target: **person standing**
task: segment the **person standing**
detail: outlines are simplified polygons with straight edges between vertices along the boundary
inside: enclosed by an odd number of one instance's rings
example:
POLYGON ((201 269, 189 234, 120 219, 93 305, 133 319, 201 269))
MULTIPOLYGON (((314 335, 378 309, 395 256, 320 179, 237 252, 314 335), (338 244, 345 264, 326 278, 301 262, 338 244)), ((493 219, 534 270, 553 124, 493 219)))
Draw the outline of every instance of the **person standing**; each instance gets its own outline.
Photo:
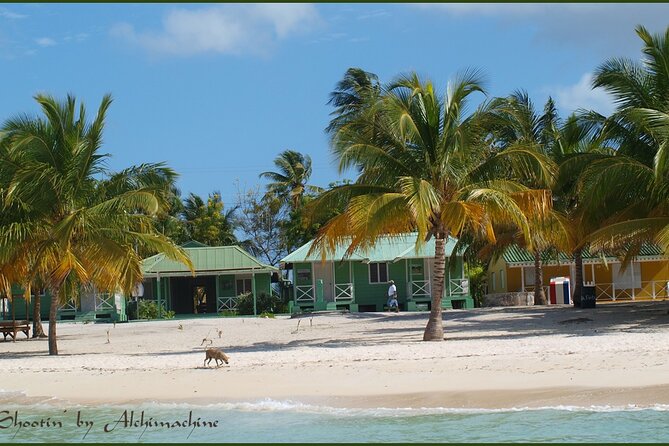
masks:
POLYGON ((389 311, 394 311, 399 312, 399 309, 397 297, 397 289, 395 284, 393 280, 389 280, 390 285, 388 291, 388 299, 387 304, 389 311))

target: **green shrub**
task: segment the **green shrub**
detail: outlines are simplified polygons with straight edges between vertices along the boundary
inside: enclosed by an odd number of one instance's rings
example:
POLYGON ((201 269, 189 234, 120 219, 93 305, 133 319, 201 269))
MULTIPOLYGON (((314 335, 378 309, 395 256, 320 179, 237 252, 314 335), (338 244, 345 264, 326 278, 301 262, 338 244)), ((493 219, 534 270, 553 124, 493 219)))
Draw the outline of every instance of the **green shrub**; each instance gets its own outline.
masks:
POLYGON ((139 319, 158 319, 158 308, 157 304, 153 301, 149 300, 140 300, 138 303, 138 309, 137 311, 139 319))
MULTIPOLYGON (((261 293, 257 296, 256 309, 258 314, 267 313, 283 313, 287 312, 288 303, 283 301, 280 297, 266 294, 267 293, 261 293)), ((253 298, 252 293, 243 293, 238 296, 236 309, 239 315, 254 315, 253 298)))
MULTIPOLYGON (((159 319, 159 308, 156 302, 151 300, 139 300, 137 308, 137 315, 139 319, 159 319)), ((171 310, 167 311, 162 311, 162 319, 173 319, 175 316, 175 312, 171 310)))
POLYGON ((481 307, 485 293, 487 282, 487 278, 486 269, 481 265, 469 265, 470 291, 472 297, 475 303, 475 307, 481 307))
POLYGON ((264 312, 260 314, 259 317, 264 318, 275 318, 275 317, 274 313, 268 312, 264 312))
POLYGON ((218 311, 218 315, 222 317, 224 317, 237 316, 238 314, 236 310, 223 310, 219 312, 218 311))

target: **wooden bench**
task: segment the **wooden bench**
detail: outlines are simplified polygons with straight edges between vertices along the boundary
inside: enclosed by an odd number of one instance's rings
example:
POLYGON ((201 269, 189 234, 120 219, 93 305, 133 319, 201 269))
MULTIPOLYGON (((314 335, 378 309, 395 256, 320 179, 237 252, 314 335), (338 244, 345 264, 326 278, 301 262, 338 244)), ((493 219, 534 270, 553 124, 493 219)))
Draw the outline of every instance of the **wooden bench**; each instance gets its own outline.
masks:
POLYGON ((18 333, 22 332, 29 338, 30 325, 29 321, 26 320, 22 321, 0 321, 0 332, 2 332, 5 342, 8 336, 12 336, 11 337, 14 342, 18 333))

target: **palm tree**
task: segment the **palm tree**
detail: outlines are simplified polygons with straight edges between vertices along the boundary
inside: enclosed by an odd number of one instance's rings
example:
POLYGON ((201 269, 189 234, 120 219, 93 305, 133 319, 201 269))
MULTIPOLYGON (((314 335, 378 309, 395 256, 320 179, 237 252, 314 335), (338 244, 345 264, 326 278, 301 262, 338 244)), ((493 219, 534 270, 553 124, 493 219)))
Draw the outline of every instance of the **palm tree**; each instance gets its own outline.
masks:
MULTIPOLYGON (((3 160, 13 166, 7 182, 6 205, 27 208, 26 212, 0 226, 0 266, 21 257, 21 253, 33 253, 34 262, 30 268, 34 277, 44 277, 52 297, 49 316, 49 354, 57 355, 56 321, 58 305, 76 295, 81 286, 92 285, 101 291, 115 292, 119 290, 127 295, 142 278, 141 259, 137 250, 142 249, 161 252, 192 267, 184 252, 155 230, 152 217, 162 206, 160 185, 151 180, 153 174, 147 174, 139 183, 114 177, 106 182, 99 179, 105 175, 104 162, 108 156, 100 153, 106 112, 112 100, 110 96, 105 96, 92 123, 87 122, 84 104, 77 107, 74 97, 68 96, 66 101, 60 102, 50 96, 36 95, 36 99, 45 117, 18 116, 7 121, 2 129, 6 134, 7 150, 3 151, 7 158, 3 160)), ((158 176, 174 173, 165 168, 158 176)))
POLYGON ((267 186, 268 193, 277 195, 280 198, 289 202, 292 209, 297 209, 300 205, 303 197, 305 193, 319 193, 323 190, 318 187, 307 184, 311 175, 312 169, 312 162, 310 156, 291 150, 285 150, 273 161, 279 172, 270 171, 261 173, 258 177, 267 178, 272 181, 267 186))
POLYGON ((334 90, 330 95, 328 105, 332 105, 335 109, 331 114, 333 117, 326 129, 326 133, 332 135, 346 124, 354 121, 359 118, 361 114, 369 109, 370 104, 376 103, 381 93, 381 87, 376 75, 358 68, 349 68, 346 72, 342 80, 338 82, 334 90))
POLYGON ((507 176, 522 172, 543 181, 552 174, 545 167, 545 158, 535 151, 519 148, 496 151, 485 142, 486 133, 477 122, 485 110, 466 115, 466 107, 470 95, 483 91, 480 74, 475 71, 466 71, 451 83, 443 100, 430 81, 423 81, 415 74, 400 77, 388 86, 349 121, 336 126, 332 138, 332 149, 339 162, 340 171, 355 166, 360 173, 355 183, 336 187, 320 196, 314 203, 315 209, 325 211, 343 199, 347 204, 343 212, 329 221, 319 232, 311 251, 320 250, 323 254, 341 244, 348 245, 347 253, 369 249, 381 235, 417 231, 416 248, 435 237, 435 266, 430 316, 422 339, 430 341, 443 340, 442 309, 441 301, 445 284, 445 245, 449 236, 458 236, 469 231, 486 234, 489 240, 494 241, 493 221, 511 221, 519 227, 530 241, 526 212, 531 208, 540 214, 549 207, 549 192, 530 189, 507 176))
MULTIPOLYGON (((519 90, 507 97, 497 99, 490 113, 491 119, 490 125, 495 136, 495 141, 502 150, 515 147, 539 152, 548 158, 550 167, 553 171, 557 171, 557 164, 560 160, 555 160, 550 157, 556 154, 551 148, 554 142, 558 121, 557 112, 553 100, 549 97, 542 114, 537 111, 527 92, 519 90)), ((545 305, 547 301, 543 285, 542 253, 551 246, 563 244, 565 235, 563 230, 557 230, 560 226, 560 217, 552 212, 546 215, 547 219, 539 219, 537 215, 528 215, 528 219, 533 225, 531 244, 525 241, 515 228, 505 228, 508 236, 501 238, 509 244, 516 244, 526 247, 533 254, 535 266, 534 301, 536 305, 545 305)), ((527 180, 526 185, 531 188, 554 188, 555 182, 541 184, 527 180)), ((504 249, 505 245, 498 243, 498 249, 504 249)))
POLYGON ((200 241, 211 246, 231 245, 239 243, 234 233, 235 225, 235 214, 237 207, 231 208, 224 212, 224 205, 219 192, 215 192, 209 195, 206 204, 201 197, 192 193, 187 198, 184 203, 182 214, 189 232, 191 239, 200 241))
POLYGON ((612 95, 617 105, 617 111, 608 119, 591 113, 589 118, 602 124, 603 135, 616 147, 616 156, 589 172, 590 179, 584 186, 591 201, 599 200, 614 201, 618 205, 617 212, 607 221, 608 225, 593 234, 593 238, 599 246, 614 248, 627 247, 626 261, 636 254, 642 242, 653 240, 661 244, 669 252, 669 70, 669 26, 663 34, 653 35, 641 26, 637 26, 636 31, 643 42, 643 58, 642 62, 619 58, 608 60, 596 70, 592 87, 601 87, 612 95))

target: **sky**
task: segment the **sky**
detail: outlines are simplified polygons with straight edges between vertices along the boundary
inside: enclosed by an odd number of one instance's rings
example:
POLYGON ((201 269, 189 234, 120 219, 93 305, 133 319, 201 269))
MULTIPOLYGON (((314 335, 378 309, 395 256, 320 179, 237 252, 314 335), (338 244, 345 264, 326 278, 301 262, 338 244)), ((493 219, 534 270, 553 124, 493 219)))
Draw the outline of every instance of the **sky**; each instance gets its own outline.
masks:
POLYGON ((555 99, 562 116, 582 107, 608 114, 614 105, 605 92, 590 89, 591 73, 608 58, 619 57, 641 59, 641 42, 633 29, 641 24, 653 32, 664 32, 669 24, 669 4, 381 4, 312 4, 302 3, 280 4, 0 4, 0 123, 20 113, 38 114, 34 94, 46 93, 62 99, 69 93, 85 103, 92 115, 106 92, 115 99, 108 113, 102 152, 111 154, 107 167, 116 171, 140 163, 164 162, 179 173, 178 185, 184 196, 191 192, 204 196, 219 190, 226 206, 235 203, 238 191, 264 186, 260 172, 274 170, 273 159, 286 148, 310 155, 313 161, 312 184, 322 186, 341 179, 354 179, 354 172, 339 172, 324 132, 330 118, 329 94, 350 66, 376 73, 383 83, 411 70, 433 81, 441 91, 458 71, 474 67, 485 72, 487 96, 503 96, 524 88, 540 109, 550 95, 555 99))

